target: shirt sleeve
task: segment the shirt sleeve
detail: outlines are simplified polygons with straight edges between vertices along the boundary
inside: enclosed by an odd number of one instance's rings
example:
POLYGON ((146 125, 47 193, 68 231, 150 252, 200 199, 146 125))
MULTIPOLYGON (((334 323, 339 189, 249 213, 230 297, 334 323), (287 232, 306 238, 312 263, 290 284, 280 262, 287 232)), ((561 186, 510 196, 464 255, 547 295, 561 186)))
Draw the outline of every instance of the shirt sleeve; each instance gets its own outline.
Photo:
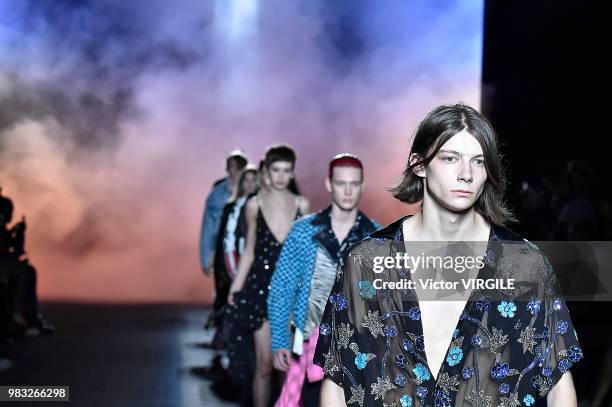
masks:
POLYGON ((344 290, 344 277, 347 273, 345 263, 341 262, 338 268, 335 282, 327 302, 325 308, 319 327, 319 334, 313 362, 323 368, 325 377, 329 378, 342 387, 346 386, 344 374, 342 370, 342 356, 340 351, 338 327, 348 320, 348 304, 344 290))
POLYGON ((536 332, 542 340, 536 350, 540 360, 532 371, 525 377, 540 397, 544 397, 570 368, 584 356, 566 302, 559 285, 555 271, 544 254, 541 254, 545 265, 546 275, 540 300, 538 321, 542 321, 536 327, 536 332))
POLYGON ((550 389, 554 386, 567 371, 569 371, 574 364, 583 358, 583 352, 578 339, 578 335, 574 327, 565 299, 562 294, 555 272, 545 256, 543 257, 549 271, 549 282, 544 302, 545 314, 545 327, 547 347, 544 351, 543 356, 544 365, 552 368, 552 373, 550 377, 550 389))
POLYGON ((550 389, 559 381, 563 374, 570 370, 571 367, 583 357, 583 353, 579 343, 577 333, 572 323, 569 311, 563 297, 556 297, 547 299, 546 309, 551 313, 548 326, 548 330, 551 337, 549 344, 544 354, 545 365, 553 368, 551 378, 550 389))
POLYGON ((228 196, 226 183, 221 183, 213 188, 206 201, 201 230, 200 239, 200 258, 201 266, 207 268, 211 266, 212 261, 212 257, 214 253, 221 215, 228 196))
POLYGON ((359 285, 362 277, 361 268, 368 256, 366 244, 363 240, 352 248, 341 262, 337 270, 336 279, 327 302, 319 328, 319 334, 313 362, 323 368, 325 376, 343 388, 347 404, 355 403, 362 405, 365 399, 370 397, 369 391, 373 378, 380 367, 377 363, 383 353, 377 339, 381 339, 383 324, 380 320, 379 312, 376 304, 366 305, 366 299, 375 301, 375 292, 360 290, 359 285))
POLYGON ((271 334, 271 344, 273 353, 282 348, 290 349, 289 319, 295 301, 297 286, 300 281, 301 274, 300 271, 301 260, 305 256, 302 249, 304 243, 301 239, 298 224, 294 224, 283 245, 271 279, 269 295, 268 296, 268 310, 271 334))
POLYGON ((202 221, 200 237, 200 260, 201 266, 206 268, 210 267, 210 258, 211 238, 212 228, 211 228, 213 221, 211 208, 212 192, 207 198, 204 210, 202 221))

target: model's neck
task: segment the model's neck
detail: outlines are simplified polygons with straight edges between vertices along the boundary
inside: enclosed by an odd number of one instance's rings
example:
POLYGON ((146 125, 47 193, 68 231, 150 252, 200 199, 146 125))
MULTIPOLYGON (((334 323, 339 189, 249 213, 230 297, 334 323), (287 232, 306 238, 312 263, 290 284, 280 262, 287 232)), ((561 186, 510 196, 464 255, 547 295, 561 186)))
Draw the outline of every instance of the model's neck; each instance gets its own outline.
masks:
POLYGON ((271 187, 267 189, 264 192, 268 197, 274 199, 278 199, 282 198, 291 192, 287 189, 289 188, 278 189, 271 187))
POLYGON ((454 212, 442 207, 430 197, 423 200, 423 207, 421 211, 414 216, 417 216, 415 230, 417 230, 422 240, 441 241, 458 241, 462 240, 467 241, 476 239, 482 227, 486 226, 486 222, 482 216, 475 211, 473 206, 464 212, 454 212))
POLYGON ((358 212, 357 206, 350 210, 344 210, 336 204, 332 202, 332 206, 330 215, 333 223, 342 224, 351 224, 351 225, 355 222, 358 212))

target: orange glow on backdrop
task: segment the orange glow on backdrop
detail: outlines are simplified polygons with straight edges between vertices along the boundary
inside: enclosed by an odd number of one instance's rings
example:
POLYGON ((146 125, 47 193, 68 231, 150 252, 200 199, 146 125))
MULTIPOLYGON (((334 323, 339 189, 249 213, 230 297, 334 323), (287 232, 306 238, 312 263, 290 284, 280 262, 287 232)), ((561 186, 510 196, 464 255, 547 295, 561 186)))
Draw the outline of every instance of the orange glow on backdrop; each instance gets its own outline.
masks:
POLYGON ((367 214, 384 224, 409 211, 384 189, 393 183, 406 162, 412 130, 425 113, 438 104, 461 101, 479 107, 482 36, 482 4, 402 4, 382 9, 363 4, 355 23, 356 46, 347 50, 333 43, 329 11, 320 6, 299 7, 291 2, 272 0, 247 11, 234 9, 238 2, 185 2, 183 9, 159 0, 144 8, 139 2, 119 7, 108 4, 74 7, 58 5, 0 7, 0 96, 0 185, 15 204, 15 220, 25 213, 28 223, 26 247, 39 274, 39 291, 42 298, 87 301, 166 301, 211 302, 213 280, 203 277, 198 264, 198 242, 204 200, 213 182, 223 175, 225 153, 235 147, 243 148, 255 163, 270 143, 286 142, 298 152, 297 182, 316 210, 322 208, 328 200, 323 184, 328 160, 337 152, 352 152, 362 157, 365 165, 366 192, 361 205, 367 214))

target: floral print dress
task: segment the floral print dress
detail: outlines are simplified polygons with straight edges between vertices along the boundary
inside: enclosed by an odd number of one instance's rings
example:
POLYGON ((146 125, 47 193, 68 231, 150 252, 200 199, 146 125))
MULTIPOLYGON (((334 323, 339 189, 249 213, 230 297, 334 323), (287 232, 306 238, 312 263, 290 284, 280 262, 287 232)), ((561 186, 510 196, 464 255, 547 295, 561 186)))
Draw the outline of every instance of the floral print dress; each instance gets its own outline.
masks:
POLYGON ((479 278, 511 278, 515 280, 515 289, 473 290, 458 321, 437 377, 431 374, 426 355, 419 303, 413 290, 377 289, 372 282, 379 277, 393 282, 410 275, 401 269, 392 269, 382 275, 373 273, 373 257, 378 256, 395 256, 405 246, 401 227, 404 217, 355 245, 341 263, 321 322, 314 362, 324 369, 325 375, 343 388, 347 406, 388 406, 403 407, 422 406, 449 407, 453 406, 508 407, 546 405, 546 394, 583 355, 564 300, 559 291, 556 276, 546 257, 536 246, 504 227, 493 225, 479 278))

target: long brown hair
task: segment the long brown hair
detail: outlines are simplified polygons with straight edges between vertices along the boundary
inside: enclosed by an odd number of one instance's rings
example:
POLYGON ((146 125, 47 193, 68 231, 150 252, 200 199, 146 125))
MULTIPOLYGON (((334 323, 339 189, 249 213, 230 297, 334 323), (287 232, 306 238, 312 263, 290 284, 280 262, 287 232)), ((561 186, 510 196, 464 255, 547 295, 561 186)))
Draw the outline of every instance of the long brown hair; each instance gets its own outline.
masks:
POLYGON ((257 167, 251 164, 247 164, 243 169, 239 178, 235 192, 229 200, 230 203, 235 202, 239 198, 246 195, 246 193, 242 185, 245 178, 248 173, 254 174, 257 179, 258 171, 257 167))
POLYGON ((504 199, 507 183, 502 161, 503 157, 499 151, 500 146, 496 133, 488 120, 473 108, 462 103, 451 105, 445 105, 437 107, 428 114, 419 125, 416 131, 406 167, 403 172, 398 183, 387 189, 399 200, 410 204, 422 201, 424 194, 424 180, 415 174, 413 168, 420 166, 427 166, 432 160, 440 148, 452 137, 464 129, 470 132, 477 140, 482 147, 487 175, 483 191, 475 204, 475 210, 490 222, 502 226, 518 220, 507 205, 504 199), (415 152, 420 157, 411 164, 410 159, 415 152))

